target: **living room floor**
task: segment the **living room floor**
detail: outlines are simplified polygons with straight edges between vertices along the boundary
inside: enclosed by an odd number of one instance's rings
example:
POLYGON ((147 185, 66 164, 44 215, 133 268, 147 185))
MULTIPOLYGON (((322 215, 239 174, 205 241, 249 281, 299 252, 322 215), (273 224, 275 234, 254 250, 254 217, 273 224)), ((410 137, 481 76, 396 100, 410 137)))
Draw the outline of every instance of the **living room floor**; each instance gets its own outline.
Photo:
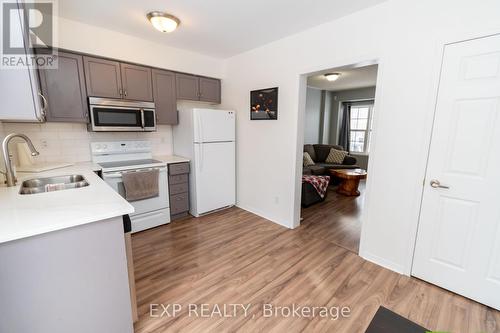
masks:
POLYGON ((361 229, 361 214, 364 203, 364 198, 366 183, 362 180, 359 185, 360 196, 356 197, 349 197, 336 193, 336 186, 329 185, 326 199, 322 202, 310 206, 306 208, 302 208, 301 215, 303 219, 301 223, 301 228, 306 232, 318 238, 323 239, 357 254, 359 252, 359 248, 361 229))

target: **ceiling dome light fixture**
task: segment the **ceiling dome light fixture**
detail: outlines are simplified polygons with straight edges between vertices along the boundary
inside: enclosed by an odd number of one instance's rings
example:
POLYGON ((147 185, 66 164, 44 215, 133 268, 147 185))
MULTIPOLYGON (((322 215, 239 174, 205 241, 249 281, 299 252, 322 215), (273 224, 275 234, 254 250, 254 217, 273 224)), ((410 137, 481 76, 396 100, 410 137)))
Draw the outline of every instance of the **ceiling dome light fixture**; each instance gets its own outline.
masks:
POLYGON ((156 29, 162 32, 168 33, 173 32, 177 28, 181 21, 176 17, 172 15, 162 12, 154 11, 147 14, 147 18, 156 29))
POLYGON ((324 74, 325 78, 329 81, 335 81, 342 75, 339 73, 326 73, 328 74, 324 74))

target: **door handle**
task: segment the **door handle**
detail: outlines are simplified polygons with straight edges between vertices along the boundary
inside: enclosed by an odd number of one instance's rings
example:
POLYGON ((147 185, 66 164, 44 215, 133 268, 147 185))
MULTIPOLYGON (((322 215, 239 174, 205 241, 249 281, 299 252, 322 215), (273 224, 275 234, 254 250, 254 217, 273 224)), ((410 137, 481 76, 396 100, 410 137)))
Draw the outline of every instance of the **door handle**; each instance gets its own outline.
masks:
POLYGON ((441 183, 437 180, 434 179, 430 181, 430 186, 434 188, 438 188, 449 189, 450 187, 445 185, 441 185, 441 183))

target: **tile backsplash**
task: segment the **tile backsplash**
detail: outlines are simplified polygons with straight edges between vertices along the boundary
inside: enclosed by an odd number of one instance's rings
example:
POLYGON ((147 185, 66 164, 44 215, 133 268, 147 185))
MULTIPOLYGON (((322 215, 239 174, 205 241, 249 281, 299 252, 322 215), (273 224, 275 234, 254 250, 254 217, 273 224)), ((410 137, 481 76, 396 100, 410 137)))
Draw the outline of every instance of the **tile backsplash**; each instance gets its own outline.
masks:
POLYGON ((130 140, 148 140, 152 142, 153 152, 154 155, 170 155, 173 153, 172 128, 170 125, 158 125, 156 132, 141 133, 137 132, 88 132, 86 124, 64 123, 46 123, 42 124, 20 123, 2 123, 4 135, 15 132, 25 134, 30 138, 41 155, 35 157, 35 161, 43 163, 46 162, 82 162, 91 160, 90 149, 90 142, 99 141, 130 140))

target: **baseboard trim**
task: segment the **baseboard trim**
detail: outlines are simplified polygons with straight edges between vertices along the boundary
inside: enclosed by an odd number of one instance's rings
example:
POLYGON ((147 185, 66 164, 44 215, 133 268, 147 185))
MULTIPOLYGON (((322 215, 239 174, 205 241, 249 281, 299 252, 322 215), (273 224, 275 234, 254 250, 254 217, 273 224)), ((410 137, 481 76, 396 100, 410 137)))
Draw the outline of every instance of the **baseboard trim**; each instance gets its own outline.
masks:
POLYGON ((377 255, 372 254, 364 251, 360 251, 359 256, 366 260, 378 265, 395 272, 404 275, 409 276, 403 266, 397 264, 392 261, 385 259, 377 255))
POLYGON ((289 225, 285 223, 269 217, 264 213, 258 210, 240 203, 237 203, 236 206, 241 209, 245 210, 249 212, 259 216, 273 223, 277 224, 281 226, 289 229, 293 229, 294 228, 289 225))

